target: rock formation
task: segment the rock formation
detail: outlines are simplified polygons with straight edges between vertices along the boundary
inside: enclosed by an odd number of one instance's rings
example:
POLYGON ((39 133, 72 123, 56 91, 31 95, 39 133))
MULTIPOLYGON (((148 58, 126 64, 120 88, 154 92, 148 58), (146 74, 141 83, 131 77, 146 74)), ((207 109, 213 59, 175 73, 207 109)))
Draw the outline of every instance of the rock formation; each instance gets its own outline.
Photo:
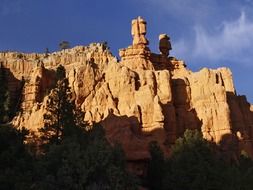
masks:
POLYGON ((252 137, 253 133, 253 109, 244 96, 237 96, 233 83, 231 71, 227 68, 211 69, 204 68, 198 72, 193 72, 188 69, 184 62, 173 57, 168 57, 171 44, 167 35, 163 34, 159 36, 160 42, 159 47, 161 54, 152 53, 148 47, 148 41, 145 36, 146 32, 146 22, 139 17, 132 22, 133 45, 119 51, 121 59, 118 63, 105 44, 95 43, 86 47, 80 46, 48 54, 26 54, 14 52, 0 53, 0 61, 10 72, 9 80, 10 84, 10 91, 15 94, 16 89, 20 88, 20 80, 25 79, 21 105, 24 111, 14 118, 13 122, 18 128, 23 126, 35 131, 43 125, 43 115, 48 92, 54 82, 55 69, 60 64, 65 66, 70 85, 77 105, 85 111, 85 120, 89 122, 101 122, 105 129, 108 140, 112 143, 121 142, 129 161, 137 161, 149 158, 148 147, 149 142, 154 141, 158 142, 168 156, 170 147, 178 137, 182 135, 186 129, 197 129, 201 130, 205 138, 226 147, 233 141, 238 151, 244 150, 253 157, 252 137))
POLYGON ((132 20, 132 28, 131 32, 133 37, 133 45, 144 45, 144 46, 149 44, 149 43, 145 36, 146 34, 146 21, 142 18, 140 16, 136 19, 132 20))
POLYGON ((159 37, 159 49, 161 54, 165 56, 168 56, 169 55, 169 51, 172 49, 170 41, 170 37, 166 34, 160 34, 159 37))

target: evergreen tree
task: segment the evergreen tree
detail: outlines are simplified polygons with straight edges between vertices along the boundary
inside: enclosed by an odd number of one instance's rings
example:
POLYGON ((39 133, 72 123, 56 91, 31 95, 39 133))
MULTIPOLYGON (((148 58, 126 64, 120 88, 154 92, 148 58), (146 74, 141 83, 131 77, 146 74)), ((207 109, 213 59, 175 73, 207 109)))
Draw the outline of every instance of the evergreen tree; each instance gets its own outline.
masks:
POLYGON ((7 77, 6 68, 4 68, 2 64, 1 62, 0 69, 0 103, 0 124, 3 123, 5 123, 9 121, 10 110, 11 104, 10 94, 8 88, 7 77))
POLYGON ((56 81, 60 81, 64 79, 65 79, 66 75, 66 71, 64 67, 65 66, 59 65, 56 70, 56 81))
POLYGON ((123 190, 130 189, 128 190, 137 189, 137 182, 135 178, 129 174, 126 170, 126 161, 124 153, 119 145, 111 146, 105 137, 105 133, 102 126, 96 124, 88 133, 88 141, 86 153, 86 166, 89 172, 88 176, 87 185, 87 189, 99 189, 114 190, 121 189, 123 190))
POLYGON ((217 189, 221 185, 219 182, 219 174, 217 173, 219 168, 217 164, 213 153, 209 143, 203 138, 201 133, 196 130, 186 130, 183 137, 176 140, 176 142, 172 149, 172 154, 168 162, 169 167, 169 171, 166 176, 163 185, 163 189, 168 189, 169 186, 172 189, 217 189))
POLYGON ((65 71, 64 67, 60 65, 57 69, 56 75, 57 79, 56 87, 53 89, 51 91, 48 98, 46 108, 46 114, 44 114, 44 127, 39 130, 41 133, 41 138, 44 142, 52 144, 53 143, 59 144, 63 137, 71 134, 71 131, 75 126, 74 108, 75 108, 73 101, 71 99, 71 93, 69 85, 68 80, 65 76, 65 71))
POLYGON ((18 190, 19 189, 21 190, 26 189, 30 189, 33 181, 33 159, 28 153, 25 146, 24 142, 28 133, 26 129, 18 130, 11 126, 6 125, 2 125, 0 128, 0 189, 18 190))
POLYGON ((46 48, 45 51, 45 58, 47 58, 48 57, 50 53, 49 48, 46 48))
POLYGON ((51 92, 48 98, 46 110, 48 111, 44 116, 45 123, 44 127, 40 129, 41 137, 46 143, 45 154, 40 155, 36 170, 36 174, 37 178, 34 185, 35 189, 93 189, 131 189, 135 189, 137 188, 135 179, 126 171, 125 158, 123 152, 118 146, 112 147, 106 139, 104 131, 100 125, 96 125, 88 128, 86 124, 83 120, 83 114, 80 109, 76 109, 71 97, 70 87, 69 89, 68 81, 65 76, 65 71, 64 67, 60 66, 57 69, 56 75, 57 81, 56 86, 51 92))
POLYGON ((70 43, 67 41, 63 41, 59 43, 59 47, 61 51, 62 50, 69 49, 70 47, 70 43))
POLYGON ((243 153, 238 162, 226 162, 226 159, 220 159, 218 146, 209 142, 202 138, 202 134, 196 130, 186 130, 183 137, 176 140, 175 144, 172 148, 170 157, 168 159, 164 159, 163 154, 156 143, 151 143, 150 150, 151 158, 148 167, 147 178, 148 184, 148 188, 152 189, 173 190, 186 190, 184 189, 193 190, 228 190, 226 189, 235 190, 249 190, 253 189, 253 161, 243 153))
POLYGON ((107 142, 102 126, 96 125, 88 131, 80 131, 80 137, 78 140, 73 136, 65 137, 61 143, 50 146, 49 151, 39 160, 36 177, 37 176, 35 184, 35 189, 45 189, 49 190, 60 189, 65 190, 71 189, 75 190, 76 189, 80 190, 85 189, 100 189, 111 190, 126 189, 131 190, 137 188, 135 179, 126 171, 125 162, 125 158, 122 150, 117 146, 113 147, 107 142))
POLYGON ((148 164, 147 173, 147 183, 149 188, 151 189, 158 190, 162 189, 162 187, 161 185, 164 177, 166 173, 166 165, 164 155, 162 151, 156 142, 151 142, 149 146, 149 150, 151 155, 151 158, 148 164))

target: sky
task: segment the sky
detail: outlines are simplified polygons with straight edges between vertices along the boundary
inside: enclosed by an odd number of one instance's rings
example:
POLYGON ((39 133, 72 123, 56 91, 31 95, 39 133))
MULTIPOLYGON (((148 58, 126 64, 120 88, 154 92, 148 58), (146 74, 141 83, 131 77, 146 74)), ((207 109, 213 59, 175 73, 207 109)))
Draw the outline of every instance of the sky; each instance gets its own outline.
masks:
POLYGON ((46 47, 51 51, 57 51, 59 48, 59 43, 64 40, 70 42, 71 46, 82 45, 87 45, 93 42, 102 42, 107 41, 114 55, 118 57, 118 49, 126 47, 130 45, 132 41, 130 30, 131 24, 131 20, 141 15, 147 22, 147 37, 150 42, 150 49, 154 52, 158 52, 158 36, 162 33, 167 33, 171 38, 172 48, 171 55, 185 61, 189 69, 197 71, 204 67, 212 68, 225 67, 229 67, 233 74, 234 82, 238 95, 246 95, 249 102, 253 103, 253 87, 252 89, 253 73, 253 0, 136 0, 22 0, 0 0, 0 51, 11 50, 25 52, 45 52, 46 47))

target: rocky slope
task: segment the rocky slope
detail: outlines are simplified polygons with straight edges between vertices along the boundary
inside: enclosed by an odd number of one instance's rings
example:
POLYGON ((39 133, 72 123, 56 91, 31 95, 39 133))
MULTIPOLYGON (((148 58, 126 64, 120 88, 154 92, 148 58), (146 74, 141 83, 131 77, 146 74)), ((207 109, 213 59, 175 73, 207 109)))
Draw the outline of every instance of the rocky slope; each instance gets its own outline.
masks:
POLYGON ((229 151, 232 145, 239 152, 244 149, 249 155, 253 156, 252 138, 253 117, 252 108, 244 96, 237 96, 234 88, 231 70, 227 68, 220 68, 215 70, 204 68, 198 72, 192 72, 185 66, 184 62, 167 56, 171 48, 168 36, 160 43, 161 54, 153 54, 148 47, 148 42, 145 38, 146 30, 146 24, 139 17, 132 27, 132 33, 134 40, 133 45, 120 50, 121 61, 117 61, 104 44, 95 43, 85 47, 81 46, 48 54, 26 54, 14 52, 8 52, 0 53, 0 61, 9 72, 8 78, 9 88, 13 96, 17 96, 17 90, 23 90, 20 96, 22 111, 13 120, 14 126, 28 128, 34 131, 43 126, 43 115, 45 111, 45 104, 48 92, 55 80, 55 69, 60 64, 65 66, 75 101, 85 112, 85 120, 89 122, 100 122, 105 128, 108 140, 113 143, 121 143, 127 155, 129 161, 145 160, 149 158, 148 145, 150 141, 158 141, 165 153, 169 155, 169 149, 176 139, 183 134, 186 129, 197 129, 201 130, 205 138, 221 145, 224 151, 229 151))

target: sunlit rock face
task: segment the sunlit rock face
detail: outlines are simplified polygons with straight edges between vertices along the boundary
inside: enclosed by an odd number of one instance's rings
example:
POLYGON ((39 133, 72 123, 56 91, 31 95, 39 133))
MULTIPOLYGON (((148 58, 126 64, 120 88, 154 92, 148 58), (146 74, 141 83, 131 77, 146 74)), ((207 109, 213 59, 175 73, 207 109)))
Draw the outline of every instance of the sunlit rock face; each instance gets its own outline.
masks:
POLYGON ((19 99, 21 111, 13 120, 13 124, 18 127, 25 127, 34 131, 43 126, 43 116, 49 92, 55 83, 55 70, 60 63, 65 67, 76 105, 82 108, 85 113, 84 119, 89 123, 99 122, 104 126, 108 140, 112 143, 121 143, 126 153, 128 160, 134 161, 149 159, 148 144, 152 141, 157 141, 167 155, 169 155, 170 148, 177 138, 181 136, 186 129, 198 129, 202 131, 204 138, 223 146, 225 151, 233 144, 236 151, 245 150, 252 157, 252 130, 253 124, 252 107, 243 96, 237 96, 234 88, 231 71, 227 68, 211 69, 204 68, 197 72, 193 72, 188 69, 183 61, 169 56, 171 45, 169 36, 165 34, 159 36, 160 41, 159 46, 161 54, 152 53, 148 47, 148 41, 146 37, 146 23, 143 18, 138 17, 132 23, 133 44, 119 51, 120 61, 112 55, 105 43, 94 43, 87 46, 78 46, 74 48, 46 54, 26 54, 14 52, 0 53, 0 63, 8 70, 8 82, 10 91, 13 97, 19 99), (20 89, 22 93, 18 96, 20 89))

